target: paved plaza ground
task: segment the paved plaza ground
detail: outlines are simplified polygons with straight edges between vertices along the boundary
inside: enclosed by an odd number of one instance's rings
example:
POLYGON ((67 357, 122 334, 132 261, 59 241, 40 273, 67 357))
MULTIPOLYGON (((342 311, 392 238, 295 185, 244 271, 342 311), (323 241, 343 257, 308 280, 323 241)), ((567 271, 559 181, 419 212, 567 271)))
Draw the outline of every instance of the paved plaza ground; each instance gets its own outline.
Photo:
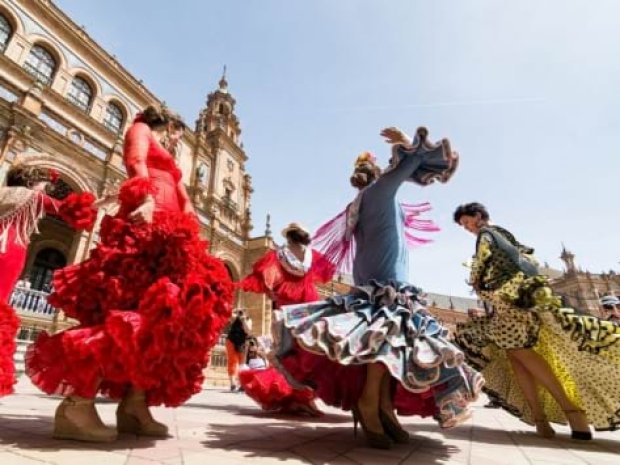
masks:
MULTIPOLYGON (((476 405, 473 417, 468 423, 450 431, 441 432, 433 420, 416 418, 404 419, 405 426, 414 435, 410 445, 397 446, 387 452, 365 448, 361 438, 354 439, 350 417, 334 409, 326 409, 325 418, 304 422, 293 418, 263 413, 245 395, 226 392, 221 389, 206 389, 179 409, 154 408, 155 417, 169 425, 173 437, 166 440, 151 440, 124 435, 114 444, 97 445, 68 441, 57 441, 50 438, 54 410, 59 400, 40 395, 23 376, 18 386, 16 395, 0 399, 0 465, 148 465, 319 464, 342 465, 365 464, 411 464, 420 465, 443 464, 502 465, 584 464, 601 465, 620 465, 620 433, 597 433, 595 442, 578 443, 569 439, 567 427, 558 428, 559 438, 553 441, 537 438, 532 429, 500 410, 483 408, 484 399, 476 405)), ((115 404, 102 401, 99 408, 105 422, 113 425, 115 404)))

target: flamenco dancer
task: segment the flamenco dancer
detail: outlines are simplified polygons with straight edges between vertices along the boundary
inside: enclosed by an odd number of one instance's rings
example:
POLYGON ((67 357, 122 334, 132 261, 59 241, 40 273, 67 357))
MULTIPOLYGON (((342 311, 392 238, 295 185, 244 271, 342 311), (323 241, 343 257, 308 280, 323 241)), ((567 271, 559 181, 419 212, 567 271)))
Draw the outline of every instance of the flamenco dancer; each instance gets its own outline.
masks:
POLYGON ((408 283, 408 243, 421 241, 414 236, 414 229, 431 229, 431 223, 416 221, 415 216, 429 207, 424 205, 406 211, 396 200, 397 191, 405 181, 413 181, 424 186, 435 180, 447 182, 457 167, 457 157, 445 139, 436 145, 428 142, 426 129, 420 127, 413 142, 397 128, 387 128, 380 133, 393 145, 391 164, 383 173, 368 153, 357 159, 351 182, 359 191, 357 197, 340 215, 320 229, 314 243, 340 269, 352 262, 355 286, 351 294, 333 297, 325 301, 283 307, 276 322, 279 348, 278 359, 293 381, 313 387, 319 398, 330 405, 353 410, 354 422, 361 421, 369 447, 388 449, 395 442, 406 443, 410 436, 399 423, 395 411, 403 415, 433 415, 443 428, 454 426, 469 416, 468 403, 475 399, 482 383, 481 376, 463 363, 463 353, 446 340, 447 332, 422 306, 420 290, 408 283))
MULTIPOLYGON (((309 232, 298 223, 291 223, 282 231, 282 235, 287 241, 286 245, 269 251, 255 263, 252 273, 238 284, 243 291, 267 294, 274 302, 276 308, 291 304, 318 301, 319 295, 315 284, 329 282, 334 275, 335 267, 318 252, 310 247, 311 240, 309 232)), ((239 373, 239 378, 245 393, 260 405, 264 410, 284 413, 317 416, 323 415, 315 405, 313 392, 310 388, 294 389, 277 369, 273 367, 263 369, 247 370, 239 373)))
POLYGON ((470 283, 480 297, 492 311, 489 315, 476 317, 457 327, 456 340, 464 351, 470 363, 482 372, 486 380, 485 390, 492 400, 527 423, 535 426, 538 434, 546 438, 554 437, 555 433, 549 422, 570 424, 573 439, 591 440, 590 424, 597 430, 615 430, 620 424, 620 328, 618 324, 587 315, 580 315, 570 308, 563 308, 559 297, 554 296, 545 276, 540 275, 533 254, 534 250, 518 242, 510 232, 499 226, 491 225, 488 210, 480 203, 470 203, 457 207, 453 220, 469 232, 477 236, 476 249, 471 269, 470 283))
POLYGON ((37 231, 37 224, 46 214, 57 215, 75 229, 91 229, 94 223, 96 213, 92 207, 95 199, 91 193, 78 194, 72 193, 63 200, 54 199, 47 193, 53 193, 54 185, 60 176, 55 171, 24 164, 11 170, 8 174, 6 187, 0 187, 0 268, 1 272, 0 285, 0 396, 11 394, 16 381, 14 364, 15 340, 19 324, 15 311, 8 303, 9 296, 24 268, 30 236, 37 231))
POLYGON ((231 315, 233 286, 222 262, 206 254, 207 244, 199 238, 197 221, 174 159, 162 143, 176 144, 185 127, 181 119, 164 108, 149 106, 138 116, 125 137, 124 160, 129 178, 121 187, 119 193, 120 208, 117 215, 104 217, 101 228, 99 245, 85 262, 58 271, 54 278, 54 293, 48 301, 81 323, 77 326, 52 336, 44 333, 27 351, 27 373, 35 384, 46 393, 66 396, 55 412, 54 438, 102 442, 116 440, 117 431, 156 437, 167 437, 169 428, 153 419, 148 407, 163 404, 170 407, 177 407, 201 389, 209 351, 217 341, 220 331, 231 315), (117 410, 117 428, 105 426, 95 410, 94 399, 98 393, 121 401, 117 410))

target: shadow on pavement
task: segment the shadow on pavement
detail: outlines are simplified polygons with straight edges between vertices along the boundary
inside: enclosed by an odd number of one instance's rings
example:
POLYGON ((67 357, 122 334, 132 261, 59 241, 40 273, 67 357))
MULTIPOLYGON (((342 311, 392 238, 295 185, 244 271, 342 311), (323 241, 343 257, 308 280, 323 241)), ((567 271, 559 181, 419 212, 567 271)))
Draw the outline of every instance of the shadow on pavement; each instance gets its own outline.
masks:
POLYGON ((511 446, 516 445, 535 448, 537 447, 566 450, 566 449, 590 451, 598 449, 605 452, 613 452, 617 453, 620 449, 620 431, 617 441, 604 438, 596 438, 596 431, 592 441, 582 441, 572 440, 568 431, 556 429, 556 437, 552 439, 545 439, 536 434, 535 430, 532 426, 530 431, 514 431, 507 429, 499 429, 476 425, 473 432, 470 426, 466 425, 443 431, 431 425, 425 424, 416 425, 410 424, 406 427, 411 434, 417 431, 435 432, 440 431, 446 438, 463 439, 483 444, 504 445, 511 446))
POLYGON ((155 441, 150 438, 144 438, 126 434, 120 435, 117 441, 110 443, 96 443, 66 440, 56 440, 52 438, 53 422, 51 417, 32 415, 17 415, 1 414, 0 419, 0 446, 13 446, 29 450, 51 451, 60 450, 96 450, 109 451, 129 449, 139 449, 153 447, 155 441))
POLYGON ((306 422, 314 424, 316 423, 325 424, 352 423, 351 416, 344 413, 342 415, 327 413, 320 417, 302 416, 273 412, 264 411, 258 405, 250 407, 236 404, 218 405, 211 405, 207 403, 197 403, 189 401, 184 404, 184 406, 209 410, 216 410, 241 416, 248 416, 256 418, 262 418, 297 422, 301 423, 306 422))
POLYGON ((308 463, 326 465, 333 463, 381 464, 398 464, 434 465, 445 464, 448 459, 461 451, 458 447, 446 444, 439 440, 422 436, 413 435, 410 443, 394 445, 391 450, 380 450, 367 448, 361 431, 355 439, 352 427, 311 425, 299 421, 286 423, 263 423, 258 426, 221 424, 210 424, 210 429, 206 434, 206 439, 202 442, 206 448, 242 452, 245 458, 261 458, 275 461, 284 461, 288 459, 295 459, 308 463))

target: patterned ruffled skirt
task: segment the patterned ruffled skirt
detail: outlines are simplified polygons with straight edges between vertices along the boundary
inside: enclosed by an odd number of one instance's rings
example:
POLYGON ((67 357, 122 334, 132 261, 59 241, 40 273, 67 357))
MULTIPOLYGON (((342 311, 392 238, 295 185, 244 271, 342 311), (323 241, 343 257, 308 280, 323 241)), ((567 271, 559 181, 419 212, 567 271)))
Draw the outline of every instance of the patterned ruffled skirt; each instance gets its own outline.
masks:
MULTIPOLYGON (((526 278, 519 274, 495 292, 481 292, 480 297, 494 308, 491 316, 473 318, 457 327, 456 341, 466 354, 468 362, 482 373, 486 381, 484 391, 506 410, 530 424, 534 424, 531 411, 514 377, 506 352, 511 349, 531 348, 545 359, 564 388, 570 400, 586 412, 589 422, 598 430, 614 430, 620 425, 620 326, 588 315, 577 314, 573 309, 561 307, 559 299, 553 296, 542 277, 526 278), (533 289, 533 307, 529 310, 519 308, 513 303, 527 292, 528 286, 533 289)), ((549 421, 563 424, 567 422, 561 408, 545 389, 539 388, 539 399, 544 412, 549 421)))
POLYGON ((348 410, 358 402, 365 383, 367 363, 383 363, 393 378, 394 406, 400 415, 434 416, 442 427, 451 427, 469 417, 468 404, 476 399, 483 383, 482 376, 464 363, 464 354, 447 339, 447 331, 423 307, 418 299, 419 289, 405 284, 383 284, 372 281, 367 286, 357 287, 349 294, 314 303, 286 306, 276 313, 274 328, 279 365, 291 383, 311 387, 326 404, 348 410))

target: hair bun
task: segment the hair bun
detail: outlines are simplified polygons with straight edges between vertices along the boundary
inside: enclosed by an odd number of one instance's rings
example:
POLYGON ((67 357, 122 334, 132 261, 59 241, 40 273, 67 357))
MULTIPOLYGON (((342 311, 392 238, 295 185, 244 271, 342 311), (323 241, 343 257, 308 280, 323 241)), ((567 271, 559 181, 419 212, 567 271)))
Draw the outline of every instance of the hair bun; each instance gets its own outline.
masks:
POLYGON ((170 120, 170 116, 168 111, 164 107, 157 105, 150 105, 144 109, 141 116, 141 120, 151 128, 167 125, 170 120))
POLYGON ((160 127, 172 123, 176 129, 185 129, 186 125, 180 115, 162 105, 150 105, 141 112, 136 119, 137 122, 142 122, 148 125, 151 129, 160 127))
POLYGON ((353 174, 350 179, 351 184, 356 188, 362 188, 368 185, 369 181, 367 173, 358 171, 353 174))

